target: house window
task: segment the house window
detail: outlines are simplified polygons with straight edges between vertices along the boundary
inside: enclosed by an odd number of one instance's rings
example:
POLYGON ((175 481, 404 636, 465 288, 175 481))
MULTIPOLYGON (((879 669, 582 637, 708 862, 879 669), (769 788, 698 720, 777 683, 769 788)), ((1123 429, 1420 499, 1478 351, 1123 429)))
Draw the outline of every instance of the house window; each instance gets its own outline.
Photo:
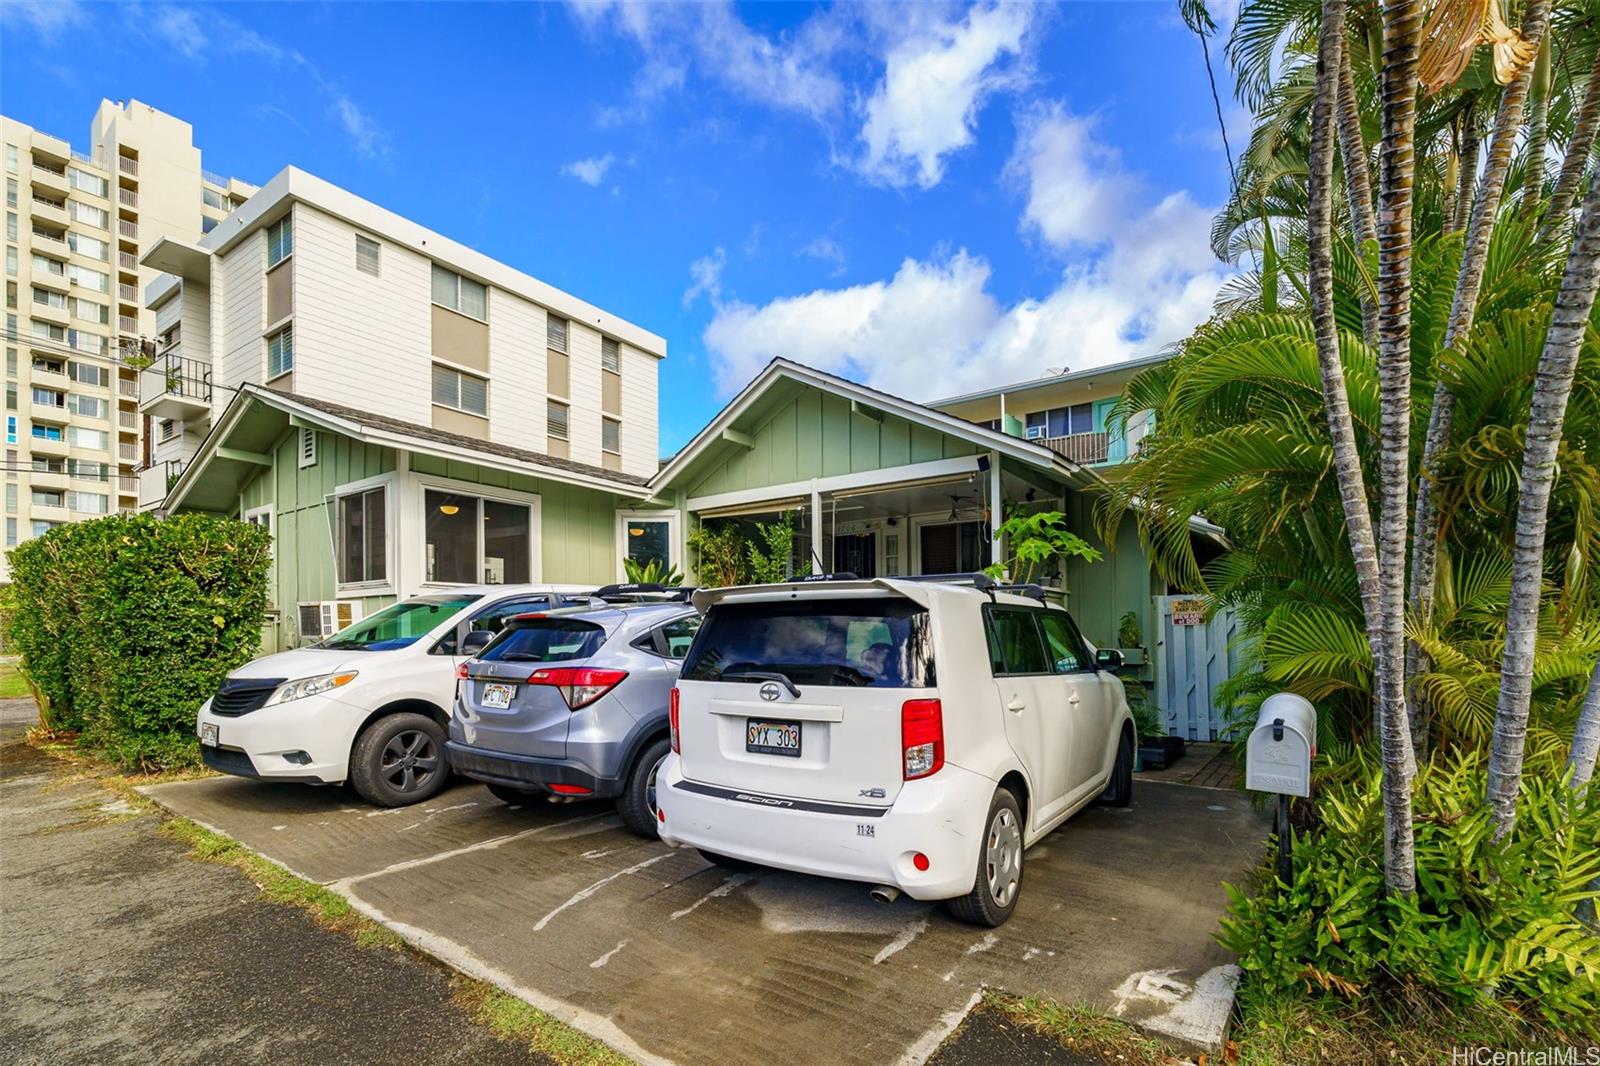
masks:
POLYGON ((270 225, 267 229, 268 256, 267 265, 269 269, 291 255, 293 250, 293 239, 292 216, 287 216, 277 222, 270 225))
POLYGON ((524 583, 530 580, 531 510, 528 505, 490 500, 459 493, 428 489, 424 492, 425 520, 425 580, 435 583, 474 584, 524 583))
MULTIPOLYGON (((18 272, 18 253, 15 247, 8 246, 6 250, 6 272, 8 276, 16 276, 18 272)), ((33 257, 37 259, 40 257, 33 257)))
POLYGON ((68 264, 66 272, 67 277, 75 284, 102 293, 107 293, 109 289, 109 275, 77 264, 68 264))
POLYGON ((568 320, 552 315, 547 315, 547 347, 552 350, 563 353, 568 353, 568 341, 569 325, 568 320))
POLYGON ((109 446, 109 439, 107 431, 97 430, 74 426, 70 427, 69 440, 73 446, 92 450, 105 451, 109 446))
POLYGON ((486 289, 484 285, 435 264, 432 271, 432 302, 462 314, 486 322, 486 289))
POLYGON ((31 493, 31 502, 34 507, 63 507, 65 502, 63 492, 34 489, 31 493))
POLYGON ((18 528, 17 519, 13 518, 6 518, 6 542, 8 546, 15 546, 18 542, 18 528))
POLYGON ((19 156, 18 147, 13 144, 6 144, 6 168, 8 172, 17 173, 19 168, 19 156))
POLYGON ((621 426, 619 421, 611 418, 602 418, 602 450, 611 453, 620 453, 620 438, 621 426))
POLYGON ((92 225, 101 229, 108 229, 109 216, 106 210, 74 200, 69 205, 69 213, 74 220, 92 225))
POLYGON ((602 369, 615 373, 620 373, 620 345, 618 341, 612 338, 602 337, 601 361, 602 369))
POLYGON ((64 408, 66 404, 65 393, 57 390, 37 386, 32 388, 32 402, 37 405, 60 408, 64 408))
POLYGON ((488 383, 485 379, 461 372, 449 367, 435 364, 432 371, 432 400, 434 404, 485 417, 487 413, 487 391, 488 383))
POLYGON ((178 435, 178 425, 176 421, 172 419, 161 419, 158 423, 159 442, 165 442, 172 439, 178 435))
POLYGON ((69 232, 68 237, 69 247, 78 254, 103 261, 107 261, 109 256, 109 243, 85 235, 69 232))
POLYGON ((68 407, 79 415, 92 418, 102 419, 107 417, 108 404, 105 399, 75 393, 68 398, 68 407))
POLYGON ((16 212, 7 212, 6 223, 6 236, 8 240, 18 240, 18 217, 16 212))
POLYGON ((569 408, 567 404, 554 401, 549 401, 547 405, 547 417, 548 435, 553 438, 564 440, 568 439, 569 408))
POLYGON ((66 495, 69 509, 76 512, 96 514, 108 514, 108 498, 106 494, 83 492, 71 492, 66 495))
POLYGON ((6 486, 5 505, 7 514, 16 514, 18 510, 18 485, 14 483, 8 483, 6 486))
POLYGON ((293 352, 293 325, 287 325, 267 338, 268 359, 267 376, 269 380, 291 371, 294 365, 293 352))
POLYGON ((107 385, 109 379, 108 368, 97 365, 74 360, 70 363, 69 370, 72 379, 82 384, 103 387, 107 385))
POLYGON ((32 291, 32 300, 34 304, 41 305, 57 309, 65 310, 67 306, 67 297, 63 294, 35 287, 32 291))
MULTIPOLYGON (((61 427, 35 424, 31 428, 31 436, 36 439, 52 441, 62 441, 64 437, 61 427)), ((8 442, 14 435, 15 417, 9 417, 8 422, 8 442)))
POLYGON ((386 581, 386 487, 379 486, 338 497, 339 559, 339 583, 344 584, 376 583, 386 581))
POLYGON ((653 561, 665 566, 671 562, 671 521, 663 519, 649 519, 622 515, 625 558, 643 566, 653 561))
POLYGON ((358 271, 375 277, 380 275, 380 245, 376 240, 357 234, 355 238, 355 249, 356 267, 358 271))
POLYGON ((71 187, 101 197, 106 197, 108 193, 108 184, 105 178, 72 166, 69 171, 70 183, 71 187))
POLYGON ((17 420, 16 416, 8 416, 6 426, 6 443, 11 444, 16 444, 18 439, 17 432, 17 420))
POLYGON ((55 521, 35 520, 31 524, 31 530, 33 538, 43 536, 64 523, 55 521))

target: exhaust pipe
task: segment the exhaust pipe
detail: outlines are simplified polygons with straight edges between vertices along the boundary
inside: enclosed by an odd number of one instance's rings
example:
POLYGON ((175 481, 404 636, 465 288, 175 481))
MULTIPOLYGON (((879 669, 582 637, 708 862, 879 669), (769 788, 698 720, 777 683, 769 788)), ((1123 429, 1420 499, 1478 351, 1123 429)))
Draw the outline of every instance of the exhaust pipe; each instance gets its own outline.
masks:
POLYGON ((896 901, 900 895, 900 890, 894 887, 885 885, 877 885, 869 890, 869 896, 874 900, 882 904, 890 904, 896 901))

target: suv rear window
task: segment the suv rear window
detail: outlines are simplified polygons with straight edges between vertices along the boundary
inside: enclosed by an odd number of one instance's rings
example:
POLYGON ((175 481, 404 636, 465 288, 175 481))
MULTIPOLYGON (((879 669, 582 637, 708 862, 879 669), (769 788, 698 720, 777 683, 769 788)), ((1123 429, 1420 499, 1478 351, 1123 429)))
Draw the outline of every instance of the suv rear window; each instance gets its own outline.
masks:
POLYGON ((487 661, 550 662, 588 658, 596 653, 604 643, 606 634, 601 626, 591 622, 569 618, 545 618, 516 622, 509 626, 498 639, 485 649, 480 658, 487 661))
POLYGON ((804 601, 717 604, 710 609, 684 664, 683 679, 713 681, 760 680, 737 676, 742 672, 780 672, 796 685, 911 688, 931 687, 936 684, 930 622, 927 610, 903 598, 878 600, 804 601))

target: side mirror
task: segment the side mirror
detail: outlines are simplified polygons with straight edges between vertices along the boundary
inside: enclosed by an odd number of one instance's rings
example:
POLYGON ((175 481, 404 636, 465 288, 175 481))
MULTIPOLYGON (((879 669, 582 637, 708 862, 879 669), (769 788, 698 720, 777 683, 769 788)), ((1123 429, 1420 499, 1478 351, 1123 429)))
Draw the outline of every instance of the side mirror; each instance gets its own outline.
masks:
POLYGON ((460 642, 460 654, 468 657, 477 656, 497 635, 486 630, 469 630, 460 642))
POLYGON ((1113 672, 1118 672, 1123 668, 1124 662, 1121 652, 1116 649, 1099 649, 1096 653, 1096 669, 1113 672))

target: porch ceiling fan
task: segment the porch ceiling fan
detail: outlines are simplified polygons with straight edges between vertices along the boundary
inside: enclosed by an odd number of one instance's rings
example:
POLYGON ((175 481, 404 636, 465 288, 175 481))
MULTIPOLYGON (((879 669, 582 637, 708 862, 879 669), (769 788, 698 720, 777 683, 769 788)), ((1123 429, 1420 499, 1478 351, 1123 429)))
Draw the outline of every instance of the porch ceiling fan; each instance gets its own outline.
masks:
POLYGON ((949 498, 952 500, 952 507, 947 522, 956 522, 960 521, 960 513, 962 501, 966 500, 967 496, 956 494, 951 494, 949 498))

